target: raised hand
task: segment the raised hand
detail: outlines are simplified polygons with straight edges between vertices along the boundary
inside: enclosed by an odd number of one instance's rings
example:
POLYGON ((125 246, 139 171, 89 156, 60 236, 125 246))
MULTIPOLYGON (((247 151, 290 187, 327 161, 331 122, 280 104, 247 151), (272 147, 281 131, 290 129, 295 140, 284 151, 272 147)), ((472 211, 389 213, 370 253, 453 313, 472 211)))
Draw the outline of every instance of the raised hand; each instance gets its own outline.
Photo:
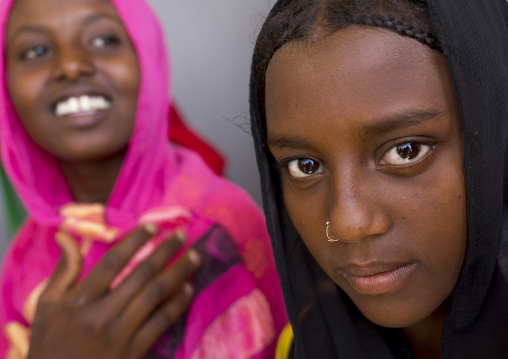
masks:
POLYGON ((158 230, 154 225, 148 224, 133 231, 107 253, 85 279, 79 283, 75 283, 81 271, 81 254, 76 242, 66 234, 58 233, 57 238, 62 250, 62 257, 39 301, 33 325, 28 359, 124 358, 129 359, 142 358, 161 334, 169 328, 179 318, 189 305, 193 294, 193 288, 187 279, 199 268, 200 260, 197 251, 189 250, 167 269, 166 265, 185 242, 185 235, 177 230, 169 239, 162 242, 153 253, 136 267, 118 286, 111 290, 111 284, 133 256, 158 230))

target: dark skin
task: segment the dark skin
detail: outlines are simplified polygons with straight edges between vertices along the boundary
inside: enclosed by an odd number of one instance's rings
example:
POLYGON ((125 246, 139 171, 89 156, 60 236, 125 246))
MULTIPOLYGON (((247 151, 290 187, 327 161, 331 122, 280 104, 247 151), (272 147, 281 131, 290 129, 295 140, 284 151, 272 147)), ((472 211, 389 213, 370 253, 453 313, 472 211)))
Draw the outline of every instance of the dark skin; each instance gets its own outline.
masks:
POLYGON ((131 257, 154 235, 156 229, 153 225, 138 229, 131 233, 106 254, 86 278, 81 282, 76 282, 81 270, 81 257, 79 248, 73 239, 63 234, 56 235, 62 250, 62 258, 59 263, 39 301, 33 325, 28 358, 122 358, 133 359, 142 358, 162 333, 172 326, 187 308, 192 298, 193 288, 187 281, 199 266, 200 260, 195 251, 189 251, 175 262, 169 269, 164 270, 168 262, 180 248, 186 239, 182 232, 175 233, 169 240, 164 242, 118 286, 114 290, 110 290, 110 284, 126 265, 131 257))
MULTIPOLYGON (((37 144, 57 158, 77 202, 94 203, 106 203, 120 171, 134 127, 140 76, 137 56, 124 26, 112 4, 106 0, 16 0, 9 16, 6 37, 6 52, 8 75, 8 88, 13 103, 28 134, 37 144), (59 117, 55 110, 59 102, 82 96, 101 96, 109 102, 108 108, 59 117)), ((167 264, 185 242, 185 234, 178 232, 164 242, 146 259, 115 289, 110 289, 111 283, 141 246, 157 233, 157 228, 150 223, 133 231, 112 248, 82 282, 77 282, 81 269, 82 256, 75 240, 67 235, 59 233, 56 238, 62 250, 62 257, 39 301, 32 329, 29 358, 142 358, 163 332, 173 325, 189 306, 193 292, 189 279, 201 264, 197 251, 189 250, 167 269, 167 264)))
POLYGON ((84 202, 106 202, 117 178, 134 128, 140 77, 137 56, 124 26, 112 4, 106 0, 39 1, 35 0, 16 0, 9 16, 6 37, 6 50, 8 73, 8 87, 13 103, 28 134, 34 141, 58 159, 76 200, 84 202), (99 95, 109 100, 111 107, 90 115, 82 114, 60 117, 55 114, 55 107, 59 101, 83 95, 99 95))
POLYGON ((266 116, 269 148, 280 166, 285 203, 293 223, 315 259, 332 280, 342 288, 366 317, 380 326, 403 329, 411 344, 415 358, 441 358, 441 329, 448 311, 448 301, 461 272, 467 248, 467 225, 463 160, 464 153, 462 125, 450 74, 444 56, 412 39, 402 37, 386 29, 351 26, 324 39, 311 43, 290 43, 275 53, 268 68, 266 79, 266 116), (327 220, 329 235, 340 240, 329 243, 325 232, 327 220))

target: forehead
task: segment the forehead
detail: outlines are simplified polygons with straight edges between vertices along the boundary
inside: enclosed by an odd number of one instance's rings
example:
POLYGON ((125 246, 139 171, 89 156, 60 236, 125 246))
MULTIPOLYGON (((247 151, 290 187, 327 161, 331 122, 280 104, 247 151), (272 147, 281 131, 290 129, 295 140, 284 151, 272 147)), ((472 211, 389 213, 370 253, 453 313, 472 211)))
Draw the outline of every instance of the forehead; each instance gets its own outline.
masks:
POLYGON ((275 53, 267 70, 266 83, 266 110, 268 130, 275 124, 289 128, 298 123, 297 119, 312 119, 313 125, 318 126, 320 121, 331 117, 348 119, 337 125, 347 126, 357 121, 378 118, 412 108, 445 108, 451 105, 455 94, 444 56, 412 39, 403 37, 388 30, 361 26, 351 26, 322 40, 312 43, 290 43, 275 53))
POLYGON ((45 24, 71 26, 80 20, 92 13, 102 13, 118 19, 118 15, 110 0, 19 0, 15 0, 12 7, 9 15, 8 24, 9 31, 15 31, 20 27, 26 26, 28 24, 34 24, 47 25, 45 24))

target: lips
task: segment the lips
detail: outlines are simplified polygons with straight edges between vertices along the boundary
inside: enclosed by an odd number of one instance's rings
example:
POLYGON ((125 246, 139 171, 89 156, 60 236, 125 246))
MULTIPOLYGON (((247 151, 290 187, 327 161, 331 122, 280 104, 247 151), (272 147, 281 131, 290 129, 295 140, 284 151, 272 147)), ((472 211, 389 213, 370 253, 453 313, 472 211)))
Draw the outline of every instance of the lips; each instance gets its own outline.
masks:
POLYGON ((391 293, 399 288, 406 282, 416 269, 415 263, 371 263, 363 265, 351 264, 342 268, 340 272, 354 290, 361 294, 372 295, 378 295, 391 293))

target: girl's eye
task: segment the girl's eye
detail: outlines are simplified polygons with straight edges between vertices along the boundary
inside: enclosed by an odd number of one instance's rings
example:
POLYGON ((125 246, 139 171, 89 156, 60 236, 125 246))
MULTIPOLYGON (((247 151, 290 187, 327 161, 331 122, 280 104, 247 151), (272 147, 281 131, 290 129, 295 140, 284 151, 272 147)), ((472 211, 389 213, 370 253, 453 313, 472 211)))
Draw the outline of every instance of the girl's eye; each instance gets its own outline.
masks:
POLYGON ((292 177, 299 178, 307 177, 313 175, 317 173, 322 173, 323 171, 322 167, 318 162, 308 158, 301 158, 299 159, 291 160, 287 165, 289 172, 292 177))
POLYGON ((31 48, 22 53, 21 56, 24 59, 28 60, 32 60, 46 55, 50 53, 50 49, 44 46, 35 46, 31 48))
POLYGON ((109 36, 105 35, 104 36, 100 36, 93 39, 91 43, 92 43, 92 46, 97 47, 104 47, 110 45, 115 45, 119 43, 119 39, 113 36, 109 36))
POLYGON ((385 153, 382 159, 383 164, 393 165, 397 166, 401 166, 413 163, 418 161, 427 155, 431 151, 432 147, 428 145, 415 142, 410 142, 402 144, 393 147, 385 153))

